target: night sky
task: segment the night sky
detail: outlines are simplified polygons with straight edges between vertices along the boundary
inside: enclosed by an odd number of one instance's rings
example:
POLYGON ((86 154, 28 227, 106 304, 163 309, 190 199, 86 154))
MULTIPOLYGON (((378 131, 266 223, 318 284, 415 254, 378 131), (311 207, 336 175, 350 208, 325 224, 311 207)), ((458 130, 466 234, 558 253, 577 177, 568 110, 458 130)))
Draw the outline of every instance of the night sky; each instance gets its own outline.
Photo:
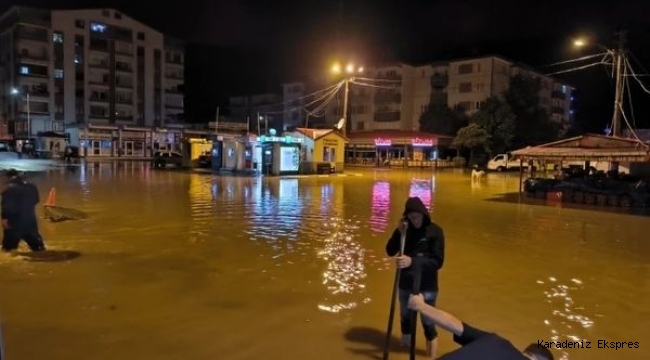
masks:
MULTIPOLYGON (((187 96, 186 104, 188 115, 198 121, 213 117, 216 105, 226 105, 228 96, 278 90, 281 81, 289 81, 313 72, 326 71, 333 60, 350 58, 365 64, 396 60, 412 63, 497 53, 535 67, 544 72, 557 71, 568 67, 545 68, 547 64, 579 57, 594 52, 587 49, 578 51, 570 46, 574 35, 589 33, 607 47, 613 46, 613 32, 620 28, 628 29, 628 47, 645 68, 650 69, 650 50, 644 50, 650 42, 649 1, 601 1, 596 4, 585 1, 562 1, 550 0, 526 3, 518 1, 411 0, 407 1, 357 0, 340 1, 336 0, 305 1, 291 0, 196 0, 156 2, 155 7, 147 8, 144 1, 49 0, 15 1, 0 0, 0 10, 15 4, 56 8, 112 7, 165 33, 185 39, 189 42, 186 75, 187 96)), ((577 87, 576 117, 586 130, 600 132, 612 119, 613 86, 604 66, 599 66, 559 77, 577 87)), ((637 127, 650 127, 650 106, 643 106, 650 94, 643 93, 636 84, 631 84, 637 127)), ((634 64, 638 73, 647 73, 638 64, 634 64)), ((650 88, 650 77, 642 77, 650 88)))

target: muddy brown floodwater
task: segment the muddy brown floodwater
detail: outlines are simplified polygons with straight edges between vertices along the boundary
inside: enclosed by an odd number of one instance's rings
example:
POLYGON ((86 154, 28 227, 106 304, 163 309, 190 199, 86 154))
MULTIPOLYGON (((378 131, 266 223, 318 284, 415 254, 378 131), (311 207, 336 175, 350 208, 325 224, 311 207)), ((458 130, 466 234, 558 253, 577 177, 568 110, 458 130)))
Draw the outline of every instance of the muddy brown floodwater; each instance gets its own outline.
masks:
MULTIPOLYGON (((394 271, 384 253, 385 241, 400 217, 406 196, 421 196, 446 234, 446 260, 442 272, 439 306, 456 314, 469 323, 505 336, 519 348, 536 341, 590 340, 593 348, 554 350, 558 359, 650 359, 650 341, 644 333, 650 323, 649 216, 495 200, 502 194, 518 191, 518 174, 488 174, 480 184, 471 184, 469 173, 384 170, 348 170, 360 176, 293 178, 230 177, 152 170, 144 163, 103 163, 30 175, 45 198, 50 187, 57 188, 57 205, 74 207, 90 214, 87 220, 56 223, 41 221, 42 234, 52 252, 41 256, 0 254, 0 316, 7 360, 202 359, 380 359, 394 271), (597 347, 598 340, 639 342, 639 348, 614 350, 597 347)), ((441 333, 441 352, 456 348, 448 333, 441 333)), ((408 359, 408 353, 396 349, 391 359, 408 359)), ((418 346, 423 349, 423 336, 419 328, 418 346)))

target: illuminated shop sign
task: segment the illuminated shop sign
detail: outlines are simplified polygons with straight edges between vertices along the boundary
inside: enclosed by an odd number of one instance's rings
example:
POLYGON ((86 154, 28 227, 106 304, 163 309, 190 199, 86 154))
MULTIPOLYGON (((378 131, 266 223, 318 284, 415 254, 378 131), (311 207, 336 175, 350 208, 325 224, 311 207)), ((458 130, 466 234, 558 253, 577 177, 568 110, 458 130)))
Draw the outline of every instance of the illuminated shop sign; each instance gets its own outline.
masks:
POLYGON ((412 138, 411 141, 412 146, 417 147, 430 147, 434 146, 435 143, 433 139, 423 139, 419 138, 415 137, 417 138, 412 138))
POLYGON ((392 143, 391 139, 379 138, 377 138, 373 141, 375 141, 375 146, 391 146, 392 144, 392 143))
POLYGON ((302 143, 302 139, 290 136, 279 137, 277 136, 267 136, 263 135, 259 137, 259 142, 265 142, 286 143, 302 143))

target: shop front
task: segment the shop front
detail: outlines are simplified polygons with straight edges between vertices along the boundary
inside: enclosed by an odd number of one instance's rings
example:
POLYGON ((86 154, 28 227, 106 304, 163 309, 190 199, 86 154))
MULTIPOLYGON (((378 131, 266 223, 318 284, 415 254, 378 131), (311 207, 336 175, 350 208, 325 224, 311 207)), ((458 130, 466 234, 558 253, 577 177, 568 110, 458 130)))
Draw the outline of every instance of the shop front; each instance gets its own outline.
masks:
POLYGON ((451 142, 451 137, 412 131, 385 131, 383 132, 375 132, 353 133, 349 135, 350 140, 346 149, 346 163, 358 165, 379 166, 424 167, 435 167, 441 165, 439 158, 439 146, 448 146, 451 142))
POLYGON ((118 141, 119 145, 118 156, 133 157, 144 157, 149 155, 151 153, 146 151, 151 148, 151 131, 147 128, 132 128, 126 127, 122 129, 118 129, 118 141))
POLYGON ((301 146, 303 142, 303 138, 298 138, 290 135, 286 135, 281 137, 277 136, 263 136, 258 137, 259 150, 254 150, 253 157, 253 163, 258 162, 258 168, 261 169, 263 174, 268 175, 287 175, 300 173, 301 161, 301 146))
POLYGON ((333 129, 319 129, 297 128, 291 135, 302 140, 302 154, 301 173, 338 172, 343 172, 344 168, 345 154, 345 147, 348 139, 338 131, 333 129))

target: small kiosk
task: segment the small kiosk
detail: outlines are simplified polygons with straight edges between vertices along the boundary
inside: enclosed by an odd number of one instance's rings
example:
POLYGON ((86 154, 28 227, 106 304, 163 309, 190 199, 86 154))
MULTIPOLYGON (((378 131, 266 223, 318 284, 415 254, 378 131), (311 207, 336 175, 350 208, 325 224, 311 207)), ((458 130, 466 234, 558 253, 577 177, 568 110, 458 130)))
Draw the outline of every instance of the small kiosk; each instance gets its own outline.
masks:
POLYGON ((343 172, 344 168, 345 152, 345 147, 349 139, 344 136, 341 132, 335 129, 320 129, 298 128, 291 135, 301 139, 303 144, 302 157, 302 173, 326 173, 343 172))
POLYGON ((253 149, 252 156, 252 162, 262 174, 269 175, 284 175, 297 174, 300 172, 302 139, 290 135, 280 136, 271 136, 263 135, 258 138, 259 145, 253 149))

